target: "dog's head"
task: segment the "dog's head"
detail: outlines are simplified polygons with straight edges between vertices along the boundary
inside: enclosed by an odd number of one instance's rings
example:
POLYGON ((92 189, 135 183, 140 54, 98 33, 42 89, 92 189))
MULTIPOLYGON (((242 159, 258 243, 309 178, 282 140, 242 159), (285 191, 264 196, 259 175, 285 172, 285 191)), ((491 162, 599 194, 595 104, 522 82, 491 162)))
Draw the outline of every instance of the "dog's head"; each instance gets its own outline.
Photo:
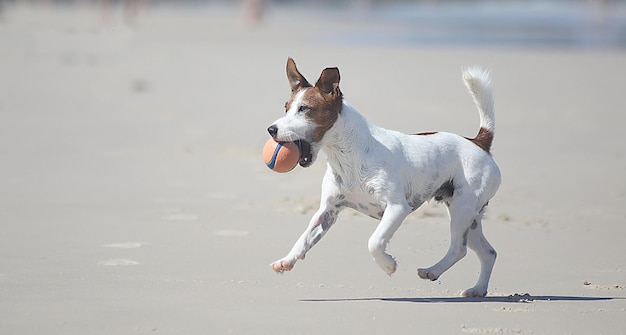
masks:
POLYGON ((340 74, 337 68, 325 68, 313 87, 298 70, 293 59, 289 58, 287 62, 286 72, 291 89, 291 95, 285 106, 285 115, 277 120, 267 129, 270 135, 277 141, 291 141, 299 143, 301 154, 299 164, 303 167, 308 167, 314 162, 321 147, 322 142, 327 131, 333 127, 341 111, 342 105, 342 94, 339 88, 340 74))

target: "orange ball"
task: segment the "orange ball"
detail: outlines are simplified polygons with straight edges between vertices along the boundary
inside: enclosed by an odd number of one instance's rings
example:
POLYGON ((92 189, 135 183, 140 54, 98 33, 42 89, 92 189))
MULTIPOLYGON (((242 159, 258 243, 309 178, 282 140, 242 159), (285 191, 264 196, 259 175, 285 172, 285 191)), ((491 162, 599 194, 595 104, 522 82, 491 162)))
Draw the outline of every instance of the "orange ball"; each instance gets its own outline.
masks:
POLYGON ((293 142, 277 142, 270 138, 265 144, 263 151, 263 157, 266 165, 274 171, 282 173, 290 171, 297 165, 300 159, 300 151, 298 146, 293 142))

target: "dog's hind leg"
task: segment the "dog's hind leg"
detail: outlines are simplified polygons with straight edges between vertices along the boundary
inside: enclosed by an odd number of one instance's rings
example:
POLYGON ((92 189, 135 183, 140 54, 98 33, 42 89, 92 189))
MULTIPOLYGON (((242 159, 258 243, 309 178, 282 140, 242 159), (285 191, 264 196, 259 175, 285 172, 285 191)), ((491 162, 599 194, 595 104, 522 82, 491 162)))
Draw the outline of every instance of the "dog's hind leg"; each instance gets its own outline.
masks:
POLYGON ((392 275, 396 270, 396 262, 394 258, 385 252, 385 250, 390 239, 412 209, 408 204, 404 203, 405 204, 388 204, 385 209, 382 219, 375 231, 370 238, 368 242, 368 248, 378 266, 389 275, 392 275))
POLYGON ((444 257, 437 264, 425 269, 418 269, 418 274, 420 278, 433 281, 438 279, 441 275, 457 262, 465 256, 467 252, 467 245, 472 223, 478 212, 472 204, 474 199, 464 199, 455 197, 449 199, 448 210, 450 218, 450 227, 451 237, 449 249, 444 257))
POLYGON ((489 281, 496 258, 497 254, 495 250, 486 239, 482 231, 482 226, 481 221, 482 215, 479 215, 471 225, 468 236, 468 247, 476 253, 480 261, 481 267, 479 278, 475 286, 464 291, 460 294, 465 297, 482 297, 486 295, 489 281))

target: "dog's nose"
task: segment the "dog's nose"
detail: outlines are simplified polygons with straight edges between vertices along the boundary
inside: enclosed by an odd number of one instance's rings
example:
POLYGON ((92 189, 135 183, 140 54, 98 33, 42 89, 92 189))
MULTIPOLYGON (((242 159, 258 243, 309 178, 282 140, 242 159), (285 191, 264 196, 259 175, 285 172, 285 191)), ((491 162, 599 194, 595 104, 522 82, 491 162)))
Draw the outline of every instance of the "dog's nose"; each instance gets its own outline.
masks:
POLYGON ((273 137, 271 138, 276 138, 276 137, 278 130, 278 129, 276 125, 272 125, 267 128, 268 133, 273 137))

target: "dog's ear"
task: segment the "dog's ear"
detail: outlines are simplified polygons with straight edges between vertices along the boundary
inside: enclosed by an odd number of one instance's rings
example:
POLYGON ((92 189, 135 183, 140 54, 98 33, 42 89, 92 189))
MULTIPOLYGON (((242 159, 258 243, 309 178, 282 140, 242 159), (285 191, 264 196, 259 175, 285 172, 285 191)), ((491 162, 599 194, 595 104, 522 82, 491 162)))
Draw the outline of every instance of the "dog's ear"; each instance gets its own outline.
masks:
POLYGON ((338 68, 334 67, 335 68, 327 68, 323 70, 320 76, 315 85, 316 88, 323 94, 341 95, 341 93, 339 89, 340 75, 338 68))
POLYGON ((287 76, 292 92, 295 92, 303 88, 307 87, 311 87, 310 83, 306 79, 298 70, 295 63, 293 59, 289 57, 287 63, 286 70, 287 76))

